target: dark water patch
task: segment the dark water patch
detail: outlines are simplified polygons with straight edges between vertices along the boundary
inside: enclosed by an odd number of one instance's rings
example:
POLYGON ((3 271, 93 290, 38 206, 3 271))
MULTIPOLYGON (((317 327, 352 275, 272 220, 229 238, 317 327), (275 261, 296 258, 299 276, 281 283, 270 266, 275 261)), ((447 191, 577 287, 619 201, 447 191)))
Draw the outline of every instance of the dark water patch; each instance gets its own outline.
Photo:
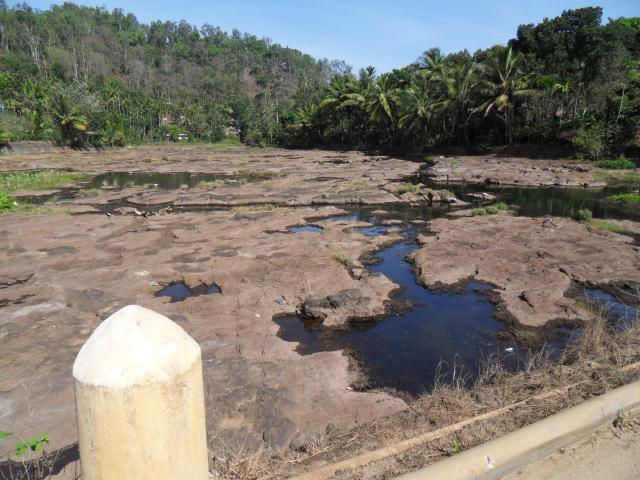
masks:
POLYGON ((258 175, 235 175, 204 173, 178 172, 161 173, 155 172, 110 172, 96 176, 92 180, 92 185, 97 188, 120 188, 138 186, 144 186, 162 189, 171 190, 183 188, 193 188, 198 186, 202 183, 206 184, 208 183, 214 186, 220 186, 246 183, 265 179, 266 177, 258 175))
POLYGON ((364 227, 356 227, 354 230, 363 234, 366 236, 374 237, 379 236, 386 235, 389 227, 385 226, 377 225, 372 226, 364 227))
POLYGON ((585 288, 583 292, 585 298, 589 301, 601 308, 610 316, 617 330, 622 331, 626 330, 636 323, 640 315, 640 306, 636 305, 631 305, 624 303, 618 298, 612 294, 601 289, 589 288, 585 288))
POLYGON ((324 230, 320 227, 316 225, 295 225, 297 226, 293 226, 287 227, 287 231, 290 233, 301 233, 305 232, 310 233, 319 233, 323 231, 324 230))
MULTIPOLYGON (((388 388, 414 396, 418 395, 431 388, 440 372, 439 365, 443 362, 451 368, 463 369, 471 381, 479 372, 483 359, 496 355, 508 370, 517 370, 530 353, 511 338, 498 335, 505 330, 505 325, 496 318, 496 308, 489 295, 492 287, 472 281, 452 291, 434 291, 424 288, 417 282, 411 265, 406 258, 419 246, 414 240, 417 232, 410 222, 415 219, 429 220, 445 214, 449 208, 417 207, 394 205, 385 208, 392 217, 402 220, 406 238, 381 250, 376 256, 377 261, 368 265, 369 272, 383 274, 402 287, 394 294, 393 303, 408 306, 390 313, 387 317, 374 321, 350 320, 344 328, 325 327, 321 322, 290 315, 273 319, 280 326, 279 335, 283 340, 298 343, 297 351, 303 355, 325 351, 346 350, 367 374, 369 383, 366 388, 388 388)), ((548 348, 561 350, 572 338, 572 330, 559 328, 548 348)), ((374 223, 379 220, 373 209, 362 208, 352 212, 358 219, 374 223)))
POLYGON ((209 285, 201 284, 192 288, 188 286, 183 282, 174 282, 161 289, 161 290, 155 294, 160 297, 162 296, 171 297, 173 303, 185 300, 187 298, 201 295, 220 294, 221 292, 220 287, 214 284, 209 285))
POLYGON ((431 188, 449 190, 461 199, 476 203, 479 207, 481 202, 474 198, 468 197, 468 194, 477 193, 489 193, 498 196, 497 201, 502 201, 519 206, 518 215, 537 217, 549 215, 563 217, 574 217, 580 209, 590 209, 595 217, 606 219, 633 219, 640 220, 640 211, 635 211, 609 201, 608 196, 617 193, 624 193, 632 191, 632 187, 613 187, 598 189, 583 188, 533 187, 512 187, 484 184, 438 184, 419 179, 431 188))

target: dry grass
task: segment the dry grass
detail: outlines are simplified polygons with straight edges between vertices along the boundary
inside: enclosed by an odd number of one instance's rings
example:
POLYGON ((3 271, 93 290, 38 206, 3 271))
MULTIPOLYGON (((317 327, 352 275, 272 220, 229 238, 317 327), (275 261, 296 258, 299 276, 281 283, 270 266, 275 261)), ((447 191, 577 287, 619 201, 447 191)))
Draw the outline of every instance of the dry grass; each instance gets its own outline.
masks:
POLYGON ((580 339, 553 361, 545 350, 522 360, 521 369, 516 373, 507 372, 497 357, 486 358, 477 377, 471 384, 468 372, 456 365, 442 365, 432 391, 409 403, 406 411, 392 417, 382 418, 347 432, 336 431, 329 435, 311 436, 299 449, 286 451, 279 457, 269 457, 264 450, 259 455, 246 452, 227 461, 234 472, 245 476, 222 476, 218 478, 264 479, 269 478, 286 478, 430 432, 434 438, 418 447, 409 448, 393 457, 350 471, 341 471, 336 479, 387 478, 427 465, 554 414, 592 397, 640 378, 640 368, 635 368, 640 359, 640 324, 622 333, 615 333, 615 327, 606 312, 593 305, 593 319, 584 329, 580 339))

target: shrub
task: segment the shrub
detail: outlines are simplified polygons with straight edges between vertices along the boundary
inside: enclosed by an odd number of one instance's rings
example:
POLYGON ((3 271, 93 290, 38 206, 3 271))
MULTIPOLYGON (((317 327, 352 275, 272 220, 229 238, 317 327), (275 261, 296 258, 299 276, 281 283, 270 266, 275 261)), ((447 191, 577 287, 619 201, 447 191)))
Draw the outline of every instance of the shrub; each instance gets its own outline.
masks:
POLYGON ((574 217, 576 221, 587 221, 592 219, 593 215, 590 209, 581 209, 579 210, 578 210, 574 217))
POLYGON ((596 167, 604 169, 632 169, 636 168, 635 163, 629 160, 623 159, 610 159, 606 160, 602 160, 595 163, 596 167))
POLYGON ((476 208, 472 210, 472 215, 477 216, 494 215, 500 213, 501 211, 505 211, 509 210, 509 206, 504 202, 500 202, 495 204, 486 206, 487 207, 476 208))
POLYGON ((596 126, 586 127, 581 129, 575 134, 571 140, 574 146, 579 149, 590 158, 598 160, 606 150, 606 133, 603 127, 595 125, 596 126))
POLYGON ((615 202, 640 203, 640 193, 624 193, 622 194, 617 194, 609 196, 609 199, 615 202))
POLYGON ((14 199, 8 195, 4 192, 0 191, 0 212, 3 212, 12 208, 13 208, 14 199))

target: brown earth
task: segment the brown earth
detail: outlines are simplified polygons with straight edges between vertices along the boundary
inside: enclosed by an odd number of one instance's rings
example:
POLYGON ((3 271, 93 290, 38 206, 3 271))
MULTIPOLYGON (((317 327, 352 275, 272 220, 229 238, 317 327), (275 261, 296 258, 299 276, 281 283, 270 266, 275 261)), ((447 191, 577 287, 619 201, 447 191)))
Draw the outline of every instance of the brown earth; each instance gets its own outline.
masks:
POLYGON ((419 239, 423 246, 413 256, 419 278, 428 286, 450 286, 470 278, 495 285, 497 294, 506 311, 504 319, 513 318, 522 325, 540 327, 553 320, 569 321, 584 320, 587 314, 583 303, 566 295, 573 282, 596 285, 617 284, 640 281, 640 250, 630 237, 587 226, 571 220, 559 218, 532 218, 503 215, 493 215, 446 219, 437 219, 429 223, 431 235, 422 235, 419 239))
POLYGON ((432 180, 439 183, 453 182, 482 183, 520 186, 601 187, 607 186, 602 177, 609 173, 614 174, 620 171, 599 169, 589 162, 578 160, 537 159, 509 157, 497 155, 435 157, 433 165, 423 170, 424 174, 432 180))
MULTIPOLYGON (((234 148, 222 151, 199 145, 161 145, 127 149, 53 154, 47 151, 3 157, 0 171, 67 168, 93 175, 111 171, 233 173, 246 169, 272 175, 244 185, 170 190, 137 187, 93 192, 89 196, 60 201, 48 215, 7 215, 0 217, 0 427, 24 438, 43 431, 51 434, 51 450, 76 441, 71 367, 78 350, 98 324, 121 306, 133 303, 149 307, 181 324, 200 344, 203 352, 208 429, 211 445, 265 443, 275 450, 317 433, 346 429, 407 409, 406 402, 383 392, 355 392, 350 386, 361 374, 346 355, 338 351, 301 356, 295 352, 296 344, 279 340, 273 315, 293 312, 310 298, 319 300, 326 323, 341 324, 350 316, 378 317, 395 285, 383 276, 368 274, 356 261, 341 261, 366 256, 399 236, 392 228, 385 237, 367 237, 352 229, 363 222, 327 222, 320 218, 343 212, 333 205, 451 201, 448 194, 423 188, 402 194, 398 190, 407 176, 417 173, 419 164, 384 156, 358 153, 234 148), (174 303, 154 295, 163 285, 183 279, 190 286, 214 283, 222 288, 220 295, 198 296, 174 303), (233 209, 145 217, 135 213, 170 206, 225 206, 233 209), (287 234, 287 227, 307 223, 323 226, 323 232, 287 234), (97 214, 108 205, 124 207, 123 215, 97 214)), ((451 284, 471 276, 496 284, 509 312, 524 324, 541 325, 551 319, 582 314, 578 303, 561 295, 571 281, 600 282, 638 280, 638 253, 630 238, 560 219, 537 220, 499 216, 432 221, 429 226, 436 236, 423 236, 424 247, 414 258, 427 284, 451 284)), ((9 451, 11 442, 0 443, 0 456, 9 451)))

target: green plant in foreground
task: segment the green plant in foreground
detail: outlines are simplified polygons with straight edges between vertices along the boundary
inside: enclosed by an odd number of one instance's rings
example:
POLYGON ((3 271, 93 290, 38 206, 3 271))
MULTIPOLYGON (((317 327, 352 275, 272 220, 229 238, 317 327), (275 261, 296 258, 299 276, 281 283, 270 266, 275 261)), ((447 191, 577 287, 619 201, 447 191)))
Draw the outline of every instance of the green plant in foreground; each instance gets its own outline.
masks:
POLYGON ((587 221, 592 219, 593 215, 590 209, 581 209, 579 210, 578 210, 574 217, 576 221, 587 221))
POLYGON ((12 209, 14 206, 14 199, 8 195, 4 192, 0 191, 0 212, 3 212, 12 209))
POLYGON ((463 448, 461 443, 456 439, 454 438, 451 442, 451 453, 455 455, 461 452, 463 448))
POLYGON ((604 169, 632 169, 636 168, 635 163, 629 160, 625 159, 610 159, 606 160, 602 160, 595 163, 596 167, 604 169))
POLYGON ((625 193, 621 194, 616 194, 609 196, 609 199, 615 202, 638 203, 640 203, 640 193, 625 193))
POLYGON ((15 448, 15 452, 16 456, 21 456, 28 452, 29 450, 33 452, 40 452, 44 451, 44 444, 49 442, 49 434, 40 434, 36 437, 34 437, 25 441, 17 441, 15 448))

